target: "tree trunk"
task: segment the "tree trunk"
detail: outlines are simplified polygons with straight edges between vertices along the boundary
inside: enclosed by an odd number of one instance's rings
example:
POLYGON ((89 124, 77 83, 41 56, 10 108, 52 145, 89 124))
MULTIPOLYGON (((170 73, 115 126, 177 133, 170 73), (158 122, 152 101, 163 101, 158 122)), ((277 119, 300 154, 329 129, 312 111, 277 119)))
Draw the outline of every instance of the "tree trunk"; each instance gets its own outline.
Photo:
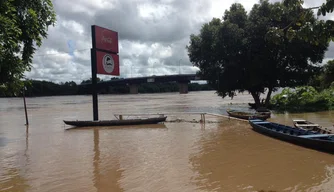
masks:
POLYGON ((269 86, 267 96, 265 102, 265 107, 268 108, 270 103, 271 96, 273 89, 274 88, 270 87, 269 86))
POLYGON ((251 91, 250 92, 255 102, 256 107, 257 109, 260 105, 260 96, 257 92, 251 91))

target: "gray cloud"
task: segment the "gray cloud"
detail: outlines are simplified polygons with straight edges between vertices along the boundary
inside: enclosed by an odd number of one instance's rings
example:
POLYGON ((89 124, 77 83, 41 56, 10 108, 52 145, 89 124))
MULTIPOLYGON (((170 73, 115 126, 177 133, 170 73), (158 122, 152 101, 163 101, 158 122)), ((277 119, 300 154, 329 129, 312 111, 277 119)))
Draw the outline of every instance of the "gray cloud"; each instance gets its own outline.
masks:
MULTIPOLYGON (((53 0, 58 20, 56 26, 49 29, 49 35, 37 52, 34 58, 32 71, 25 74, 29 78, 58 82, 73 81, 80 82, 91 77, 91 63, 90 59, 91 37, 91 25, 97 25, 115 30, 119 32, 120 62, 121 77, 176 74, 180 72, 184 74, 187 73, 195 73, 197 69, 193 67, 190 62, 185 48, 189 41, 190 34, 199 32, 201 25, 215 17, 221 17, 226 9, 228 9, 235 0, 214 0, 210 1, 204 0, 139 0, 135 1, 131 0, 53 0), (70 50, 67 44, 70 39, 75 42, 74 58, 68 54, 70 50)), ((245 2, 242 2, 248 11, 257 0, 253 0, 245 2)), ((334 58, 334 48, 332 44, 325 57, 334 58)), ((306 0, 306 6, 314 6, 314 1, 310 0, 306 0)), ((111 76, 98 75, 101 78, 110 80, 111 76)))
POLYGON ((181 40, 186 36, 188 36, 191 30, 198 29, 201 24, 197 19, 196 15, 189 15, 189 13, 196 13, 203 16, 210 8, 210 4, 205 0, 190 1, 192 0, 173 1, 172 3, 164 3, 158 2, 152 0, 146 2, 153 7, 161 11, 161 16, 150 14, 150 18, 143 18, 139 17, 140 13, 140 6, 138 3, 137 5, 130 1, 120 1, 114 9, 108 10, 108 9, 98 12, 95 18, 95 24, 103 26, 110 26, 120 33, 120 38, 132 41, 147 42, 165 42, 169 43, 174 41, 181 40))

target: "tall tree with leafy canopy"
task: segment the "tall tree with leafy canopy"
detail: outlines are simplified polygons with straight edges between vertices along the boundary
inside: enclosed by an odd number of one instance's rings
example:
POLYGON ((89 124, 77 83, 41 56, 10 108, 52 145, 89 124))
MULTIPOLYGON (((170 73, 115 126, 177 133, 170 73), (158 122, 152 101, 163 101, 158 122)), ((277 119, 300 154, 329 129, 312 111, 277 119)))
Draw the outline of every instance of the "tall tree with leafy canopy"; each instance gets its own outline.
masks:
POLYGON ((56 21, 56 17, 52 2, 51 0, 4 0, 0 2, 0 88, 14 91, 20 88, 21 82, 20 80, 23 76, 24 72, 30 70, 33 56, 36 48, 41 46, 43 38, 47 38, 47 30, 50 25, 54 25, 56 21))
POLYGON ((330 60, 330 62, 329 60, 325 66, 324 64, 324 81, 325 87, 329 87, 334 85, 334 60, 330 60))
MULTIPOLYGON (((207 79, 209 84, 216 89, 218 94, 223 97, 232 96, 239 92, 247 91, 251 93, 257 106, 260 106, 260 94, 268 90, 266 101, 267 106, 269 103, 272 91, 279 87, 296 86, 305 84, 314 73, 321 68, 316 64, 321 62, 327 49, 329 37, 324 37, 320 30, 312 30, 322 27, 322 23, 315 18, 311 10, 306 10, 304 15, 303 22, 297 25, 289 26, 295 19, 299 17, 298 13, 291 3, 293 0, 288 4, 285 2, 270 3, 264 0, 261 0, 259 4, 255 4, 248 15, 241 4, 233 4, 224 14, 222 19, 215 18, 208 23, 204 24, 198 35, 191 34, 190 38, 190 42, 187 47, 189 57, 191 62, 200 69, 199 73, 203 78, 207 79), (314 42, 306 41, 301 37, 296 36, 292 34, 303 30, 311 33, 314 37, 314 42), (281 34, 273 33, 272 29, 281 29, 286 28, 280 31, 281 34)), ((295 0, 296 8, 299 2, 295 0)))
POLYGON ((332 86, 334 86, 334 60, 330 60, 323 66, 321 71, 320 74, 315 75, 311 80, 309 84, 312 86, 313 86, 319 90, 320 91, 327 89, 332 86))

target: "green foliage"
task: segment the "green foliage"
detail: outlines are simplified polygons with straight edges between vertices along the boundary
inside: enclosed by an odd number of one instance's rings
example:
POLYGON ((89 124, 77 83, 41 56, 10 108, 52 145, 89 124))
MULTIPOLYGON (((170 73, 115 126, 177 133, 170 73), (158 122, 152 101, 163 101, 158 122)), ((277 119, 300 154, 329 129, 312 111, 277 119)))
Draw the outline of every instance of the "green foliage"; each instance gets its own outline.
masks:
MULTIPOLYGON (((83 80, 81 83, 81 85, 87 84, 91 84, 92 82, 92 78, 91 78, 87 80, 83 80)), ((98 83, 99 81, 100 83, 101 79, 97 77, 97 79, 96 77, 98 83)))
POLYGON ((74 95, 78 94, 79 88, 78 86, 74 81, 57 84, 52 82, 47 81, 43 81, 31 80, 29 81, 29 85, 26 86, 26 90, 25 92, 26 96, 48 96, 67 95, 74 95))
POLYGON ((30 71, 33 55, 37 47, 41 46, 43 38, 47 38, 47 30, 50 25, 54 25, 56 21, 56 17, 51 0, 4 0, 0 2, 0 85, 4 91, 14 93, 18 91, 22 86, 23 84, 19 82, 24 76, 24 71, 30 71))
POLYGON ((334 79, 334 60, 330 60, 332 61, 327 61, 329 62, 325 65, 324 66, 323 74, 324 76, 323 81, 324 79, 324 87, 326 88, 331 86, 332 83, 333 85, 334 79))
POLYGON ((328 13, 332 13, 334 9, 334 0, 326 0, 326 3, 323 3, 318 10, 318 15, 322 15, 324 16, 328 13))
POLYGON ((328 13, 332 13, 334 8, 334 0, 328 0, 320 6, 305 8, 303 7, 304 1, 302 0, 284 0, 283 3, 286 6, 290 8, 288 9, 295 13, 292 20, 287 24, 280 27, 272 27, 268 34, 269 39, 273 39, 273 37, 279 37, 284 36, 291 40, 295 38, 303 40, 316 45, 323 44, 329 41, 333 41, 334 21, 330 20, 323 20, 319 21, 315 26, 313 22, 309 22, 308 18, 313 16, 313 10, 318 10, 317 16, 323 15, 324 17, 328 13))
POLYGON ((288 26, 300 17, 301 1, 295 0, 273 3, 265 0, 261 0, 259 4, 255 4, 248 15, 241 4, 233 4, 229 10, 225 12, 223 19, 214 18, 208 23, 204 24, 198 35, 191 34, 188 48, 188 54, 191 62, 200 69, 199 75, 208 80, 209 84, 216 90, 221 97, 234 96, 236 92, 249 91, 252 95, 256 104, 260 103, 259 95, 268 89, 266 104, 268 104, 271 92, 280 87, 293 87, 307 84, 310 78, 320 70, 319 64, 322 60, 329 44, 327 36, 322 36, 315 32, 323 30, 323 22, 316 19, 310 10, 304 12, 302 20, 298 21, 298 24, 280 31, 284 26, 288 26), (312 42, 296 36, 301 30, 313 36, 312 42))
POLYGON ((326 89, 320 92, 316 91, 313 87, 309 86, 302 86, 304 87, 299 87, 295 89, 285 88, 281 93, 274 96, 271 101, 274 110, 280 111, 299 112, 309 112, 329 110, 334 110, 334 86, 328 89, 326 89))
POLYGON ((310 85, 315 87, 316 89, 321 91, 322 90, 329 88, 334 82, 334 60, 330 60, 323 66, 321 71, 312 78, 310 82, 310 85))
MULTIPOLYGON (((82 81, 82 83, 78 85, 72 81, 58 84, 53 82, 47 81, 30 80, 24 81, 20 81, 26 88, 25 95, 29 97, 42 96, 49 96, 72 95, 84 95, 91 94, 90 83, 90 79, 82 81)), ((140 85, 138 89, 140 93, 152 93, 175 92, 179 92, 178 83, 145 83, 140 85)), ((99 88, 98 90, 99 94, 125 94, 129 93, 129 87, 125 85, 120 85, 116 86, 99 88)), ((188 89, 190 91, 203 91, 212 90, 212 88, 207 84, 190 83, 188 89)), ((22 96, 22 89, 17 91, 18 94, 9 93, 0 87, 0 97, 22 96)))

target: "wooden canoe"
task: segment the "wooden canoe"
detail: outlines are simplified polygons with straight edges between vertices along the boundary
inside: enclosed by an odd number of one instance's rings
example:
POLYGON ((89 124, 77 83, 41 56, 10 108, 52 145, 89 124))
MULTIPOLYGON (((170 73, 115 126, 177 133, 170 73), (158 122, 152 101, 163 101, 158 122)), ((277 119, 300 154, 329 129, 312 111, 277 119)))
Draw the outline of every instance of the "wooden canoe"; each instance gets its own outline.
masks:
POLYGON ((319 134, 318 132, 300 129, 298 128, 287 126, 276 123, 269 122, 258 119, 248 120, 254 131, 255 131, 268 136, 284 141, 308 148, 317 150, 329 153, 334 154, 334 134, 319 134))
POLYGON ((142 119, 134 119, 116 120, 107 120, 89 121, 82 121, 78 120, 74 121, 68 121, 64 120, 64 123, 68 125, 79 127, 83 127, 100 126, 114 126, 133 125, 154 124, 161 123, 159 122, 163 122, 166 120, 167 116, 165 116, 163 117, 148 118, 142 119))
POLYGON ((269 118, 270 118, 271 114, 266 112, 262 113, 263 112, 259 112, 253 113, 240 111, 234 110, 227 110, 228 115, 232 117, 248 120, 251 119, 260 119, 265 120, 269 118))
POLYGON ((319 125, 303 119, 294 119, 292 120, 295 127, 298 128, 306 130, 310 130, 325 134, 329 134, 333 132, 332 131, 326 128, 324 128, 319 125))

